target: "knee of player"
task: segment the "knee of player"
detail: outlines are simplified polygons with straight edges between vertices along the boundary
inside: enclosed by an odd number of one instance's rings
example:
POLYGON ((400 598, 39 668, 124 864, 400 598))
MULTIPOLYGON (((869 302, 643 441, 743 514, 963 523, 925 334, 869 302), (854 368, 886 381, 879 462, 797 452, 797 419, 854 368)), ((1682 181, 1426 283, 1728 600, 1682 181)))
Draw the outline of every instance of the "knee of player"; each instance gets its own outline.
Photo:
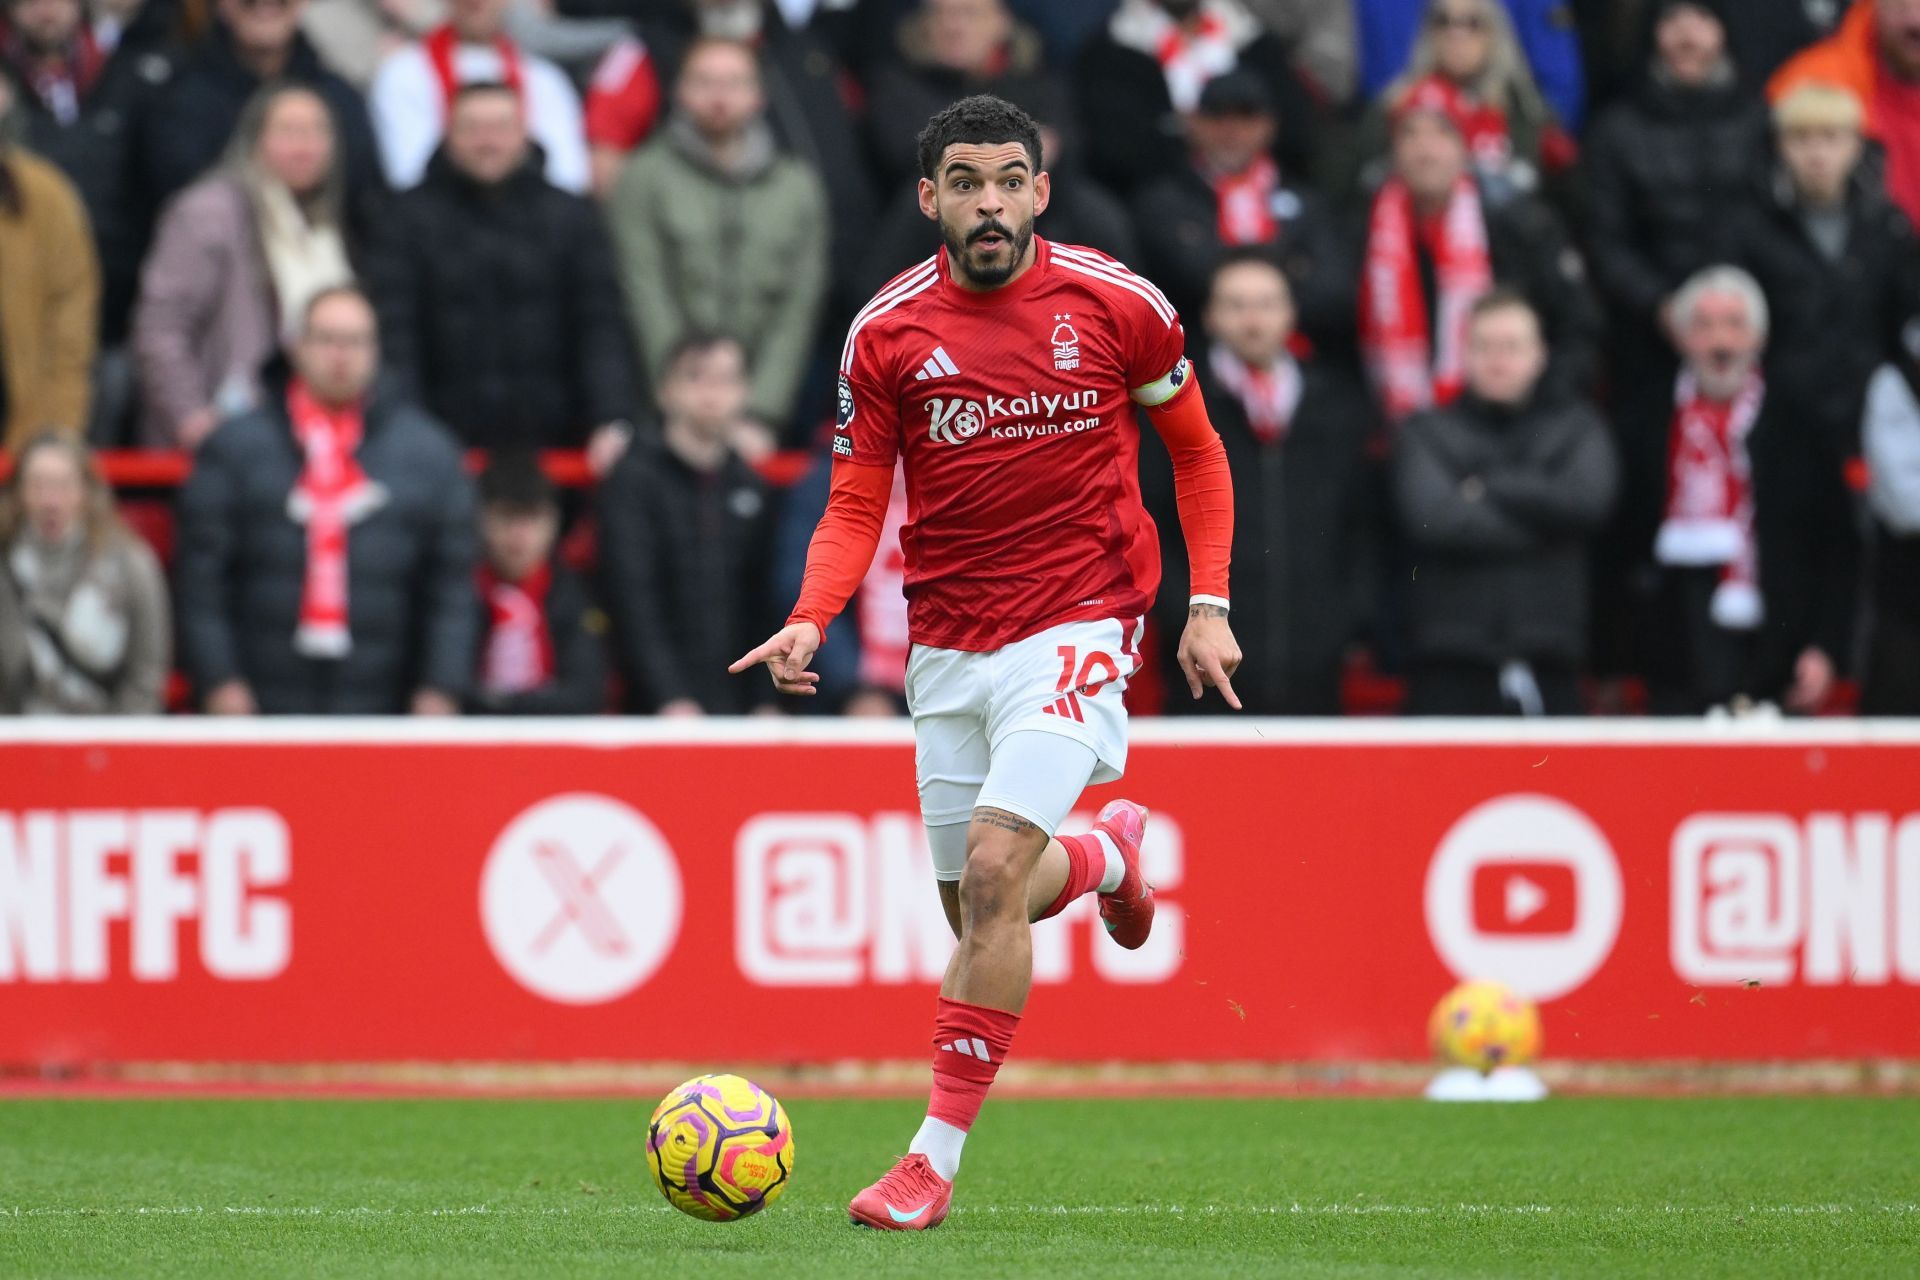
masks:
POLYGON ((1024 913, 1026 897, 1025 875, 1020 859, 1014 851, 996 842, 976 845, 970 848, 965 869, 959 883, 959 893, 968 916, 975 919, 1003 914, 1017 904, 1024 913))

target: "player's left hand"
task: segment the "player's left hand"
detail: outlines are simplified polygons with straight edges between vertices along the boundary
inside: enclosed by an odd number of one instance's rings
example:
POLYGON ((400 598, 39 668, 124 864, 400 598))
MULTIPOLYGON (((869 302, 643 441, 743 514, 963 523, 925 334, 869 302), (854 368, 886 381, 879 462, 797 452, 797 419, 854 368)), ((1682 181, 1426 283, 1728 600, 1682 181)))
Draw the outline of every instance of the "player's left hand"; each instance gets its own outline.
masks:
POLYGON ((1242 663, 1242 653, 1229 625, 1226 610, 1215 605, 1199 604, 1190 607, 1188 620, 1180 642, 1177 657, 1194 699, 1201 699, 1206 685, 1217 688, 1228 705, 1236 711, 1243 708, 1229 680, 1242 663))

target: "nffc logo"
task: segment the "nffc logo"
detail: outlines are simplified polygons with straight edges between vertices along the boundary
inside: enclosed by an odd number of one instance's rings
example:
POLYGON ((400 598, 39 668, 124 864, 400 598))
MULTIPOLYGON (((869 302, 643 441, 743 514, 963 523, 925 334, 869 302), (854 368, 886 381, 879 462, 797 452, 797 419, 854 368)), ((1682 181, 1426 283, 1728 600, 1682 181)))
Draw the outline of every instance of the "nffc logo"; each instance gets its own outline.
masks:
POLYGON ((1495 979, 1534 999, 1553 999, 1578 988, 1606 961, 1617 937, 1624 908, 1619 864, 1606 837, 1580 810, 1556 798, 1540 795, 1512 795, 1485 802, 1461 818, 1443 837, 1430 864, 1425 885, 1425 913, 1430 937, 1439 956, 1456 977, 1495 979))
POLYGON ((1674 833, 1671 849, 1671 957, 1678 976, 1698 985, 1783 984, 1799 979, 1810 986, 1920 984, 1920 812, 1899 818, 1883 813, 1820 813, 1798 820, 1785 814, 1699 814, 1685 821, 1674 833))
MULTIPOLYGON (((778 812, 762 814, 743 825, 735 840, 735 947, 740 971, 756 985, 775 987, 844 987, 940 981, 953 949, 953 939, 935 887, 923 826, 917 813, 778 812)), ((1045 986, 1071 980, 1076 962, 1091 963, 1095 975, 1108 983, 1153 984, 1171 979, 1183 966, 1184 914, 1176 900, 1183 869, 1183 843, 1177 821, 1157 810, 1142 851, 1143 867, 1158 892, 1155 928, 1145 947, 1127 952, 1109 942, 1090 894, 1032 930, 1034 981, 1045 986)), ((1091 824, 1092 814, 1071 815, 1069 823, 1091 824)))
POLYGON ((681 878, 670 848, 651 823, 631 807, 602 795, 582 793, 554 797, 533 806, 512 821, 492 846, 481 878, 481 918, 487 940, 501 966, 524 988, 550 1001, 579 1005, 603 1003, 631 992, 651 977, 670 952, 678 933, 682 907, 681 878))
POLYGON ((292 873, 291 836, 279 813, 258 807, 205 810, 180 809, 0 811, 0 983, 102 982, 122 972, 141 982, 170 982, 195 969, 225 981, 261 981, 281 976, 292 958, 292 908, 282 893, 292 873))

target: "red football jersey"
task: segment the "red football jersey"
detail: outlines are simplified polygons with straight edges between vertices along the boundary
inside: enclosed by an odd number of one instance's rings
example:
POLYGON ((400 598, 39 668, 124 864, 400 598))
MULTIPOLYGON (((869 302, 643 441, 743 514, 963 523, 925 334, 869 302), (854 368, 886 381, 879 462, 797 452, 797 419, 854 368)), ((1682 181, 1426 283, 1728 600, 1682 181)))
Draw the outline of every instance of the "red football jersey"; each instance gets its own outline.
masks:
POLYGON ((901 459, 908 488, 908 521, 901 533, 911 640, 935 647, 987 652, 1064 622, 1140 616, 1153 598, 1160 576, 1157 533, 1141 502, 1137 473, 1138 427, 1132 407, 1169 400, 1188 378, 1184 333, 1176 313, 1157 288, 1103 253, 1035 238, 1034 264, 1008 286, 981 293, 953 284, 945 251, 891 281, 853 320, 843 351, 834 453, 841 462, 890 468, 901 459))

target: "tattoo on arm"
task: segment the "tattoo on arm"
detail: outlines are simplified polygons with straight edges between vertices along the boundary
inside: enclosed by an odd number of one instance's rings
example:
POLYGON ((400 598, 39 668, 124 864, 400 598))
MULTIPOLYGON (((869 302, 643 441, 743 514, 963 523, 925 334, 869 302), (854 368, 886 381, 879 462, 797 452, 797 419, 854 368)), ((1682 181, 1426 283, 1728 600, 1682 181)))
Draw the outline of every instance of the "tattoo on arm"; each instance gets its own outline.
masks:
POLYGON ((972 819, 973 822, 991 826, 1017 833, 1038 829, 1032 823, 1007 812, 989 808, 975 809, 972 819))
POLYGON ((1219 618, 1224 619, 1229 616, 1229 609, 1218 605, 1201 603, 1189 605, 1189 619, 1206 618, 1219 618))

